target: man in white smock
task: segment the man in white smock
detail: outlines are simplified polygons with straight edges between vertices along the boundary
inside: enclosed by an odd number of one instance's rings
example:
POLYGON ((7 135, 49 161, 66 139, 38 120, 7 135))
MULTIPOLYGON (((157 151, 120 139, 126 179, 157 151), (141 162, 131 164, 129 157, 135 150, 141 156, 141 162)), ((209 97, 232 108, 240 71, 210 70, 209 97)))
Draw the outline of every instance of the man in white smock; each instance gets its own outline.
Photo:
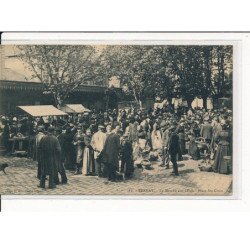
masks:
POLYGON ((103 168, 103 163, 101 163, 99 156, 103 149, 105 142, 106 138, 106 134, 104 132, 105 127, 101 125, 98 126, 98 130, 95 134, 94 132, 91 142, 91 145, 94 151, 95 169, 95 174, 96 174, 100 177, 102 176, 103 168))

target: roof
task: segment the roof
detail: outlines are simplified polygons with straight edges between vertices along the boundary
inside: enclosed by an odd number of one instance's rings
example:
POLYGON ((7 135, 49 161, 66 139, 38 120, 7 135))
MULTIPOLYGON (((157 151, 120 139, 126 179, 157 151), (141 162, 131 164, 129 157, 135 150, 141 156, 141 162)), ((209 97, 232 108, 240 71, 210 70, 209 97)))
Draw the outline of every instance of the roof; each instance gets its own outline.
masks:
POLYGON ((3 90, 14 90, 27 91, 25 90, 34 91, 41 91, 41 93, 44 89, 44 87, 42 83, 34 82, 26 82, 16 81, 0 80, 0 89, 3 90))
POLYGON ((18 106, 18 108, 22 109, 24 111, 34 117, 47 116, 56 116, 67 115, 66 113, 56 108, 52 105, 39 105, 35 106, 18 106))
MULTIPOLYGON (((43 84, 39 82, 34 82, 16 81, 4 80, 0 80, 0 89, 7 90, 19 90, 23 91, 27 90, 32 91, 37 91, 41 92, 45 90, 45 88, 43 84)), ((100 93, 104 93, 107 87, 106 86, 96 85, 87 85, 81 84, 83 85, 79 85, 75 90, 74 88, 73 92, 81 92, 100 93)))
POLYGON ((19 81, 23 82, 27 81, 25 76, 24 75, 17 72, 9 68, 3 68, 3 71, 1 75, 0 76, 1 80, 6 80, 6 79, 10 81, 19 81))
POLYGON ((68 113, 80 113, 89 112, 90 110, 86 108, 81 104, 67 104, 61 109, 64 111, 68 113))

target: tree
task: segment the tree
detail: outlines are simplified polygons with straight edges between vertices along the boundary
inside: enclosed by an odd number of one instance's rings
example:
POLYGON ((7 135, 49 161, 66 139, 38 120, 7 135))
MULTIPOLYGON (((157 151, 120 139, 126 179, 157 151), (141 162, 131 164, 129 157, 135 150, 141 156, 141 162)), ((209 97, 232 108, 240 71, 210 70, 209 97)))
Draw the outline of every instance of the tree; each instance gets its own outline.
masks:
POLYGON ((172 92, 176 95, 183 97, 187 100, 190 105, 195 96, 199 93, 201 85, 203 81, 202 63, 201 52, 201 48, 197 46, 169 46, 167 49, 168 57, 167 66, 166 70, 173 83, 173 88, 172 92))
POLYGON ((109 77, 113 76, 117 76, 120 80, 121 84, 127 86, 126 93, 131 94, 134 98, 137 104, 142 108, 142 101, 146 94, 149 93, 152 85, 149 80, 150 80, 150 73, 152 72, 150 63, 151 63, 148 57, 148 53, 151 48, 150 46, 135 46, 125 45, 123 46, 107 46, 104 52, 104 56, 106 63, 106 67, 107 73, 109 77))
POLYGON ((168 55, 167 62, 168 60, 167 73, 174 84, 173 91, 188 100, 189 106, 195 96, 200 96, 203 98, 205 107, 206 107, 206 99, 211 96, 216 98, 225 95, 232 87, 232 46, 202 46, 168 46, 167 51, 168 55))
POLYGON ((71 92, 82 84, 92 84, 98 82, 104 83, 106 80, 102 65, 99 59, 100 55, 94 46, 83 45, 23 45, 18 47, 20 53, 18 56, 27 66, 33 74, 32 77, 40 80, 45 86, 45 93, 52 94, 54 101, 57 106, 61 106, 68 97, 71 92))
POLYGON ((222 97, 230 90, 232 90, 232 83, 233 63, 233 59, 232 61, 233 53, 233 46, 215 46, 214 49, 213 59, 214 61, 214 67, 213 84, 214 90, 213 88, 214 93, 213 94, 217 97, 222 97))

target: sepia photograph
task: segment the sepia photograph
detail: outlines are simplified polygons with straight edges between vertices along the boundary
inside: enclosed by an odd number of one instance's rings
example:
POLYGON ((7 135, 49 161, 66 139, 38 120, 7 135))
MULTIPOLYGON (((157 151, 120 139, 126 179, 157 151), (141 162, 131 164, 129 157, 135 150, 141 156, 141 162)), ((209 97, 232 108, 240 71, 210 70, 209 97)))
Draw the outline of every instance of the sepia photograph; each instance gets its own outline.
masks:
POLYGON ((67 44, 46 44, 0 45, 0 195, 69 195, 170 196, 233 196, 233 101, 234 45, 227 44, 160 44, 123 44, 89 44, 85 45, 67 44))
POLYGON ((250 173, 249 134, 250 114, 250 25, 247 1, 206 1, 199 4, 196 0, 158 1, 110 0, 74 1, 29 0, 19 1, 1 1, 0 30, 0 223, 1 249, 11 249, 40 250, 47 246, 53 249, 98 249, 121 250, 134 249, 209 250, 215 247, 228 250, 250 245, 247 227, 250 223, 250 173))

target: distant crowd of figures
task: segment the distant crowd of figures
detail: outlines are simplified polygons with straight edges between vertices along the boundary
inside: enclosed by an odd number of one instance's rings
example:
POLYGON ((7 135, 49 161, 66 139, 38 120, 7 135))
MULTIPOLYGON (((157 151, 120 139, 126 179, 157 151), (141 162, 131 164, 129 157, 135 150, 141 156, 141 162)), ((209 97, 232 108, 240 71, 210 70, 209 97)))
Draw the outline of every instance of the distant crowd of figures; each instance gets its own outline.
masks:
POLYGON ((109 110, 105 112, 98 112, 94 111, 73 117, 50 117, 49 119, 24 117, 1 116, 2 140, 7 152, 11 153, 13 147, 11 138, 24 137, 29 139, 24 142, 23 148, 28 152, 28 156, 38 161, 38 178, 44 180, 44 175, 51 174, 51 171, 45 171, 48 164, 47 160, 52 157, 50 165, 56 165, 53 176, 54 182, 50 186, 59 182, 58 171, 62 176, 62 182, 66 182, 67 178, 64 169, 74 170, 75 174, 92 175, 107 178, 111 181, 116 181, 117 175, 123 174, 125 178, 132 178, 135 165, 154 156, 162 159, 162 166, 168 168, 171 160, 173 167, 173 174, 179 176, 177 161, 182 160, 182 155, 189 154, 195 161, 208 154, 212 162, 213 171, 224 174, 230 173, 229 163, 226 157, 232 155, 232 111, 226 108, 215 110, 196 109, 182 110, 177 113, 172 110, 162 108, 147 111, 131 109, 123 110, 109 110))

